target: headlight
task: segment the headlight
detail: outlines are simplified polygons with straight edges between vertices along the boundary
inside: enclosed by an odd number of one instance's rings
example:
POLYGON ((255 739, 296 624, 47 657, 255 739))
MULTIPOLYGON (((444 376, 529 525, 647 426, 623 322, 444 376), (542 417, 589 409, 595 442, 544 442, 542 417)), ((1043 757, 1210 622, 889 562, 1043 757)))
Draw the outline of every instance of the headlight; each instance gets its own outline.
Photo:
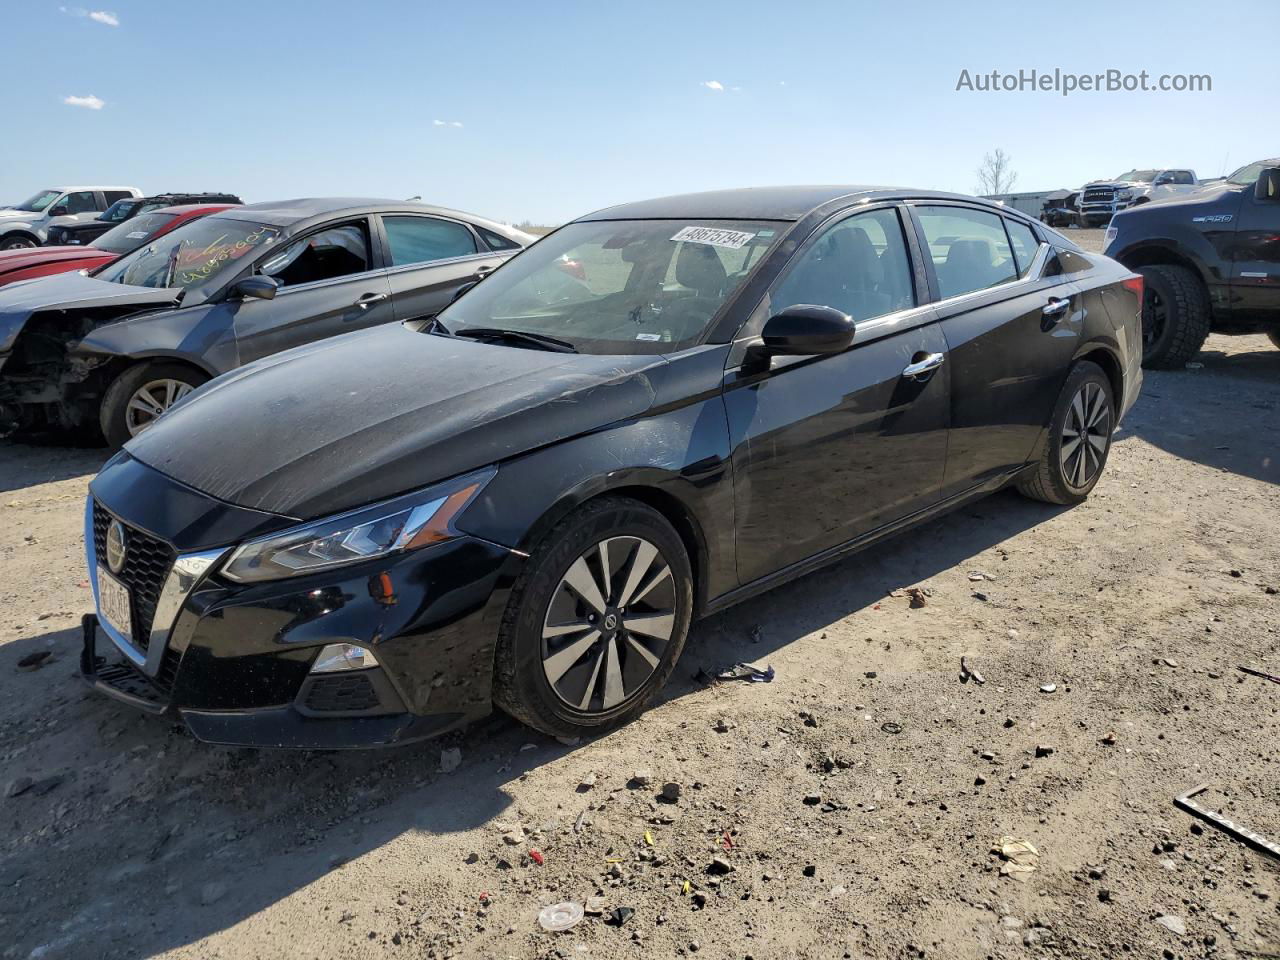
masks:
POLYGON ((221 570, 223 576, 240 583, 268 581, 288 578, 443 542, 459 536, 451 524, 497 471, 491 468, 424 491, 320 521, 315 521, 246 543, 237 548, 221 570))
POLYGON ((1118 194, 1118 198, 1125 200, 1132 199, 1133 195, 1133 191, 1130 189, 1121 190, 1118 194))

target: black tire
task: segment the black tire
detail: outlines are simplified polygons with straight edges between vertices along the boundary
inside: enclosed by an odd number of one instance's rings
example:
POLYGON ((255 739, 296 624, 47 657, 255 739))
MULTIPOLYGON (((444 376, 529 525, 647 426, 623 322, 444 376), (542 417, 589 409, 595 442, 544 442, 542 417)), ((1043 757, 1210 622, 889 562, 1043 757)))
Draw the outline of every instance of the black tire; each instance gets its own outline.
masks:
POLYGON ((0 238, 0 251, 35 248, 39 245, 37 240, 27 235, 17 234, 19 235, 7 236, 0 238))
POLYGON ((1280 349, 1280 331, 1268 331, 1267 335, 1272 344, 1277 348, 1280 349))
POLYGON ((1036 468, 1020 477, 1016 484, 1018 491, 1029 498, 1058 505, 1074 505, 1084 501, 1099 479, 1105 466, 1115 425, 1116 407, 1110 380, 1099 366, 1089 361, 1082 361, 1072 369, 1061 391, 1048 427, 1048 437, 1036 468), (1089 452, 1084 466, 1089 470, 1083 475, 1075 473, 1079 461, 1073 458, 1077 449, 1068 447, 1064 455, 1064 444, 1069 443, 1068 418, 1073 416, 1073 406, 1078 396, 1091 397, 1095 388, 1105 401, 1106 426, 1097 433, 1090 432, 1094 439, 1103 443, 1102 449, 1085 447, 1087 440, 1078 444, 1082 456, 1089 452), (1073 481, 1072 474, 1081 482, 1073 481))
POLYGON ((99 417, 102 433, 111 449, 118 449, 134 435, 149 426, 149 422, 140 428, 132 420, 128 407, 136 394, 145 386, 154 382, 171 381, 185 385, 183 396, 208 381, 207 375, 187 365, 163 361, 139 363, 125 370, 109 385, 102 398, 99 417))
MULTIPOLYGON (((530 727, 557 737, 591 736, 624 724, 638 716, 669 678, 684 646, 692 614, 693 594, 690 562, 682 540, 670 523, 657 511, 628 497, 606 496, 590 501, 559 522, 534 549, 510 596, 500 630, 495 658, 494 700, 501 709, 530 727), (604 541, 630 541, 633 537, 658 549, 655 562, 664 561, 670 568, 671 584, 662 579, 664 603, 672 603, 672 631, 660 656, 650 652, 657 666, 645 666, 639 654, 632 652, 623 629, 611 641, 599 629, 589 630, 600 638, 544 639, 544 629, 553 616, 554 605, 575 596, 564 592, 569 571, 579 560, 598 555, 598 545, 604 541), (552 656, 550 643, 563 644, 558 650, 590 641, 563 676, 581 678, 588 706, 571 705, 552 684, 544 660, 552 656), (610 642, 616 644, 613 663, 622 663, 615 676, 653 670, 620 701, 606 709, 607 686, 600 669, 610 642), (597 707, 592 691, 598 691, 601 706, 597 707)), ((616 556, 612 560, 621 562, 608 600, 611 604, 626 587, 635 554, 616 556)), ((642 616, 643 600, 621 612, 642 616)), ((594 617, 585 601, 578 602, 584 618, 594 617)))
POLYGON ((1137 272, 1143 276, 1145 286, 1142 319, 1143 335, 1143 367, 1157 369, 1180 369, 1199 352, 1210 331, 1211 313, 1208 292, 1198 276, 1190 269, 1176 265, 1152 265, 1138 268, 1137 272))

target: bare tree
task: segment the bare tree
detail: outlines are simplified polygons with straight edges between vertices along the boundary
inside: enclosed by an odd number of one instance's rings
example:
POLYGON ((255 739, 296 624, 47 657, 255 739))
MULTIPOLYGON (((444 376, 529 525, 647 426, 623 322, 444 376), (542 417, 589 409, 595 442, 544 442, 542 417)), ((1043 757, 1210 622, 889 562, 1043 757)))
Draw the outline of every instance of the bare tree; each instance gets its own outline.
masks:
POLYGON ((986 154, 981 165, 976 172, 978 180, 975 193, 981 196, 1005 194, 1011 191, 1017 180, 1017 173, 1011 170, 1011 158, 999 147, 994 152, 986 154))

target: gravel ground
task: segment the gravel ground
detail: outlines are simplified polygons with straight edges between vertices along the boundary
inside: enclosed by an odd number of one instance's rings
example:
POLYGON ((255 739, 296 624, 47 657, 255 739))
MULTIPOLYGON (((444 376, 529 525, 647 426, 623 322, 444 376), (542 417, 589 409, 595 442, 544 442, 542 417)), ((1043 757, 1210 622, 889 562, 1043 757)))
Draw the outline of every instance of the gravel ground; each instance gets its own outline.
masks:
POLYGON ((1280 354, 1263 337, 1212 337, 1192 370, 1148 374, 1142 399, 1120 430, 1105 477, 1085 506, 1061 510, 1002 493, 697 625, 665 699, 634 725, 592 742, 566 746, 497 717, 443 742, 360 755, 219 750, 82 690, 76 679, 78 617, 91 607, 80 541, 83 494, 101 451, 0 443, 0 957, 65 958, 672 957, 771 958, 1280 956, 1280 865, 1173 808, 1175 794, 1207 782, 1206 805, 1280 840, 1280 687, 1236 671, 1238 663, 1280 674, 1280 354), (559 935, 539 930, 542 906, 598 896, 604 912, 559 935), (743 659, 775 667, 774 682, 699 685, 692 674, 743 659), (994 848, 1005 837, 1028 841, 1039 854, 1034 871, 1006 877, 994 848), (442 753, 456 748, 462 763, 442 773, 442 753), (961 658, 986 681, 961 681, 961 658), (48 653, 36 670, 19 667, 27 656, 48 653), (911 606, 909 587, 928 594, 924 607, 911 606))

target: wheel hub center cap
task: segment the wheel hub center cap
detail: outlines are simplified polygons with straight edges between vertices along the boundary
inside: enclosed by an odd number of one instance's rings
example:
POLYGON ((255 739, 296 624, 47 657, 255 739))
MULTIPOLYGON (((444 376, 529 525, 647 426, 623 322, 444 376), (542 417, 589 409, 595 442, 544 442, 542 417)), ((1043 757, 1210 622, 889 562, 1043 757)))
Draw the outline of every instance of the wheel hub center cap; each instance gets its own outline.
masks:
POLYGON ((606 631, 613 631, 619 626, 619 618, 617 614, 613 613, 609 613, 604 617, 603 626, 606 631))

